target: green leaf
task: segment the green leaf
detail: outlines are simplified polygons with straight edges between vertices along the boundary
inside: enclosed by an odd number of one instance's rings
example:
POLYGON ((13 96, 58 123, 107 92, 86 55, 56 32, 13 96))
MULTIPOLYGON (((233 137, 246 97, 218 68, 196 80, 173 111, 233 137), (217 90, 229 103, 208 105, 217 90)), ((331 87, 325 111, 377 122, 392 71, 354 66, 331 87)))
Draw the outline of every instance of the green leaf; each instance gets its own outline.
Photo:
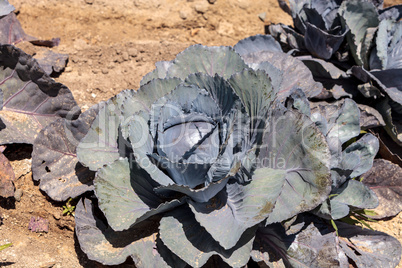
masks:
POLYGON ((339 236, 338 232, 338 228, 334 220, 332 218, 330 221, 332 226, 335 230, 336 231, 336 235, 339 236))
POLYGON ((0 251, 5 249, 13 245, 11 244, 13 243, 7 243, 5 244, 0 246, 0 251))

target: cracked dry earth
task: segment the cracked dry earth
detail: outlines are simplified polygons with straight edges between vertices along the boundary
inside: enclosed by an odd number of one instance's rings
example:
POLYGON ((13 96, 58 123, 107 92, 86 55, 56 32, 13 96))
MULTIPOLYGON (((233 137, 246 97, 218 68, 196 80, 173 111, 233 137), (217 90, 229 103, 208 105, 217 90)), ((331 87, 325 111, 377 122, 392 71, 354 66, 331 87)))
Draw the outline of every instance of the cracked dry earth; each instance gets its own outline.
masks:
MULTIPOLYGON (((136 89, 142 77, 153 69, 156 61, 173 59, 176 54, 192 44, 215 45, 233 45, 243 38, 264 32, 264 25, 279 23, 292 24, 291 18, 280 9, 276 0, 218 0, 214 1, 200 0, 40 0, 33 1, 22 0, 9 0, 16 8, 18 18, 26 33, 41 39, 61 38, 60 46, 52 48, 55 52, 69 54, 69 61, 67 67, 55 80, 64 84, 70 89, 79 105, 85 110, 94 104, 107 99, 127 88, 136 89)), ((106 267, 86 259, 85 254, 81 252, 74 236, 74 216, 62 216, 64 203, 53 202, 34 184, 30 167, 32 147, 22 145, 8 146, 4 153, 10 160, 15 173, 15 185, 22 195, 19 202, 9 203, 5 200, 0 200, 0 215, 3 223, 0 227, 0 244, 12 242, 13 246, 0 252, 0 267, 106 267), (49 233, 36 233, 28 230, 28 225, 32 216, 46 218, 49 222, 49 233)), ((382 231, 396 237, 402 242, 402 214, 392 219, 371 224, 374 229, 382 231)), ((24 42, 17 45, 29 54, 41 53, 42 48, 24 42)), ((401 4, 402 0, 385 2, 387 4, 401 4)), ((134 267, 134 264, 126 263, 123 267, 134 267)))

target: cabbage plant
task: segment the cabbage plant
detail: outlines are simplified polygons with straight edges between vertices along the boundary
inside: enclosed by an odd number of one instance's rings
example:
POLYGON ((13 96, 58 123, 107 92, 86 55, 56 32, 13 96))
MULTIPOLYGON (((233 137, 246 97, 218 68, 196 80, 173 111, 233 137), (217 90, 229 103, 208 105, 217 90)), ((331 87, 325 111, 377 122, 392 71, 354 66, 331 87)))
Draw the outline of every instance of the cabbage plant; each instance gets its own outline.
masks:
MULTIPOLYGON (((379 202, 375 192, 364 184, 365 173, 371 168, 379 147, 378 139, 374 135, 360 131, 362 126, 365 129, 381 125, 377 118, 382 117, 367 106, 356 104, 352 99, 345 99, 335 102, 316 101, 317 95, 300 88, 286 94, 282 101, 288 109, 296 109, 310 118, 325 137, 330 153, 331 192, 326 200, 315 209, 308 214, 301 214, 279 224, 274 223, 264 227, 260 226, 257 231, 252 253, 252 258, 257 261, 263 261, 268 265, 291 266, 324 267, 329 265, 347 267, 352 259, 356 267, 380 266, 385 264, 390 267, 394 267, 400 262, 401 246, 396 239, 381 233, 368 230, 363 230, 353 225, 347 225, 341 221, 351 222, 353 216, 360 220, 367 218, 366 209, 376 208, 379 202), (378 245, 375 250, 372 245, 378 245), (351 252, 350 245, 355 251, 351 252)), ((282 65, 277 63, 273 66, 261 61, 267 58, 281 57, 280 49, 273 40, 271 36, 263 36, 257 35, 240 41, 234 48, 249 65, 258 68, 263 68, 272 72, 282 65)), ((278 75, 273 81, 278 83, 279 88, 287 88, 286 84, 291 82, 278 75)), ((356 87, 351 78, 343 77, 350 85, 356 87)), ((309 60, 322 63, 326 61, 315 59, 309 60)), ((334 71, 330 68, 324 71, 334 71)), ((391 198, 393 203, 398 201, 391 198)), ((293 58, 294 63, 299 60, 293 58)), ((328 78, 325 82, 332 82, 328 78)), ((302 61, 306 63, 305 56, 302 61)), ((297 65, 292 65, 295 70, 297 65)))
POLYGON ((296 49, 302 51, 307 51, 311 54, 319 58, 326 59, 330 59, 338 50, 343 42, 348 31, 348 28, 342 27, 340 18, 338 14, 338 10, 342 1, 338 0, 323 1, 315 0, 289 0, 290 6, 288 6, 284 0, 278 0, 279 3, 283 10, 293 17, 294 28, 281 24, 269 26, 269 33, 278 39, 289 49, 296 49))
POLYGON ((279 0, 279 3, 283 10, 291 15, 294 23, 294 27, 280 24, 268 26, 268 31, 281 45, 284 50, 298 56, 312 72, 315 80, 323 83, 326 90, 318 97, 322 99, 350 97, 361 103, 371 106, 380 112, 385 121, 385 128, 390 137, 401 147, 402 141, 400 117, 402 113, 401 77, 401 31, 402 5, 391 6, 383 9, 383 1, 367 1, 361 0, 341 1, 290 0, 288 6, 285 1, 279 0))
POLYGON ((329 167, 330 153, 324 136, 309 117, 296 110, 287 109, 282 103, 279 89, 274 87, 273 74, 263 70, 250 68, 231 47, 206 47, 195 44, 178 55, 174 61, 157 63, 157 68, 143 79, 141 87, 137 91, 129 90, 120 93, 105 103, 77 148, 78 161, 96 173, 94 185, 97 202, 86 199, 77 205, 76 216, 76 231, 81 248, 92 259, 105 264, 120 264, 130 255, 138 267, 161 266, 181 267, 187 265, 199 267, 207 263, 212 256, 218 256, 231 266, 238 267, 246 265, 250 258, 258 227, 278 223, 315 208, 327 198, 331 188, 329 167))

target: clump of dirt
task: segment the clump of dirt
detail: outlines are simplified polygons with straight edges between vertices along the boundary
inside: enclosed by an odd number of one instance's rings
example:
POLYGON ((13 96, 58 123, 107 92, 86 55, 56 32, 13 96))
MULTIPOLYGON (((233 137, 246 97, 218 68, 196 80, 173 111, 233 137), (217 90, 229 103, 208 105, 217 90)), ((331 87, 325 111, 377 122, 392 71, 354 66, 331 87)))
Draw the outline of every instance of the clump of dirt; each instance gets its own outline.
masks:
MULTIPOLYGON (((141 78, 153 69, 156 61, 173 60, 176 54, 193 44, 201 44, 210 46, 233 45, 242 39, 252 35, 264 33, 264 26, 273 23, 292 24, 291 17, 280 9, 276 0, 227 0, 72 0, 68 1, 48 0, 8 0, 16 7, 19 20, 26 33, 41 39, 61 38, 60 46, 52 48, 54 52, 69 54, 69 60, 65 71, 54 79, 69 87, 80 106, 84 110, 99 102, 107 99, 125 89, 138 89, 141 78)), ((88 260, 80 250, 74 236, 74 216, 62 214, 64 202, 53 202, 39 190, 39 186, 34 183, 30 166, 32 146, 9 146, 5 153, 10 160, 16 174, 15 186, 21 195, 19 202, 4 198, 0 202, 0 245, 10 242, 14 245, 0 253, 0 266, 21 267, 105 267, 97 263, 88 260), (38 233, 29 231, 28 226, 32 217, 40 217, 49 220, 49 233, 38 233)), ((374 228, 388 233, 396 237, 402 242, 401 229, 401 215, 389 221, 373 224, 374 228)), ((43 49, 29 43, 21 43, 17 45, 32 56, 43 49)), ((402 1, 385 1, 388 5, 402 2, 402 1)), ((124 267, 133 267, 132 262, 128 261, 124 267)))

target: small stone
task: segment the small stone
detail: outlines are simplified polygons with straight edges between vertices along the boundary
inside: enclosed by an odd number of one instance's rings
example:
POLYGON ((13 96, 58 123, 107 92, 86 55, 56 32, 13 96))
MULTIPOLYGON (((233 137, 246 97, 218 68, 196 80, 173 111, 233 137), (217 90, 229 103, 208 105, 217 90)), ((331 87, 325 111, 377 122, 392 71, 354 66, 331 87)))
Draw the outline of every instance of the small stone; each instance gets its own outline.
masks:
POLYGON ((225 21, 220 21, 222 22, 219 22, 218 28, 217 30, 218 34, 225 36, 232 36, 236 33, 235 32, 233 24, 230 23, 225 21))
POLYGON ((92 98, 96 98, 97 95, 94 93, 91 94, 92 98))
POLYGON ((29 223, 28 229, 32 231, 32 232, 36 232, 39 233, 44 232, 48 233, 49 231, 49 224, 48 220, 40 217, 31 217, 31 219, 29 223))
POLYGON ((73 70, 71 66, 67 66, 64 71, 68 73, 68 72, 72 72, 72 70, 73 70))
POLYGON ((129 48, 128 51, 129 56, 133 57, 137 57, 138 53, 138 50, 135 48, 129 48))
POLYGON ((94 3, 94 0, 85 0, 85 3, 91 5, 94 3))
POLYGON ((238 7, 242 9, 246 9, 249 7, 249 3, 248 0, 237 0, 237 5, 240 6, 238 7))
POLYGON ((98 69, 92 69, 92 72, 95 74, 97 74, 101 71, 98 69))
POLYGON ((78 39, 74 41, 74 48, 77 50, 82 50, 88 47, 88 45, 85 40, 81 39, 78 39))
POLYGON ((102 68, 101 72, 103 73, 101 74, 108 74, 109 72, 107 68, 102 68))
POLYGON ((195 11, 199 13, 203 14, 207 12, 209 7, 207 3, 206 2, 202 2, 197 4, 194 6, 195 11))
POLYGON ((122 58, 124 61, 128 61, 129 60, 129 56, 128 52, 124 51, 123 53, 122 51, 122 58))
POLYGON ((187 13, 181 10, 179 13, 180 18, 184 20, 188 19, 187 18, 187 13))
POLYGON ((20 202, 21 200, 22 194, 23 196, 23 191, 20 189, 16 189, 14 193, 14 197, 16 201, 20 202))
POLYGON ((44 263, 41 263, 40 266, 42 268, 50 268, 55 267, 56 263, 57 262, 48 262, 44 263))
POLYGON ((118 55, 114 57, 113 62, 119 63, 123 62, 123 60, 121 56, 118 55))
POLYGON ((60 220, 61 216, 60 214, 62 214, 58 211, 53 213, 53 216, 56 220, 60 220))
POLYGON ((208 0, 208 3, 213 4, 218 0, 208 0))
POLYGON ((265 22, 266 16, 266 12, 262 12, 264 13, 260 13, 258 16, 261 21, 265 22))

